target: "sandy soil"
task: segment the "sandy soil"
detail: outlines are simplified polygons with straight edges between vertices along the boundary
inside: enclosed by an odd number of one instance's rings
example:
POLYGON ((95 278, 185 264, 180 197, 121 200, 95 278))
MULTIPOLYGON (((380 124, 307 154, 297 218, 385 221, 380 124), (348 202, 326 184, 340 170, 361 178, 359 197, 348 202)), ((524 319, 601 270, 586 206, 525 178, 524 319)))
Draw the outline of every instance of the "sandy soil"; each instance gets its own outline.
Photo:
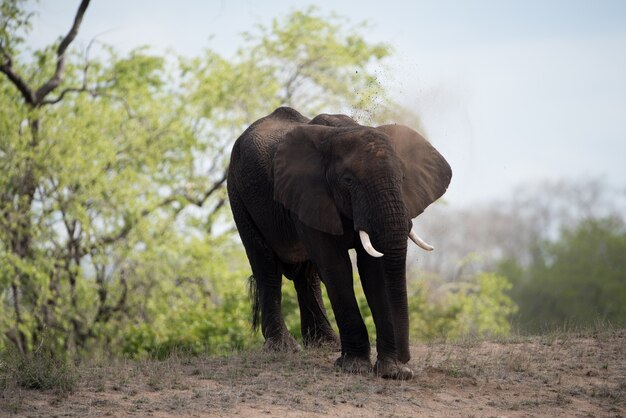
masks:
POLYGON ((459 343, 413 345, 411 365, 416 373, 415 379, 406 382, 390 381, 367 375, 348 375, 335 371, 332 366, 337 353, 319 350, 307 350, 301 353, 275 353, 249 352, 222 358, 171 358, 165 361, 123 362, 101 362, 80 366, 77 386, 70 392, 24 390, 14 386, 0 392, 0 415, 34 416, 241 416, 245 417, 268 416, 431 416, 435 417, 542 416, 623 417, 626 413, 626 330, 584 335, 556 334, 540 337, 510 339, 506 341, 466 341, 459 343))

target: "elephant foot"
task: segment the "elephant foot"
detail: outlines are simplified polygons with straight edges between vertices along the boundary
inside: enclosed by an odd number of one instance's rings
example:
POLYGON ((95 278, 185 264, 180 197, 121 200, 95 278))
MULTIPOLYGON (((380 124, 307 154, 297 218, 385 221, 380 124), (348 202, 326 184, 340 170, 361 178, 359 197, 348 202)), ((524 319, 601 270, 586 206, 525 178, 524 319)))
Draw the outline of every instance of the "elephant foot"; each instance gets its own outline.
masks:
POLYGON ((369 357, 361 357, 346 355, 344 354, 335 361, 335 368, 339 369, 344 372, 348 373, 361 374, 365 374, 371 372, 372 368, 371 363, 369 357))
POLYGON ((287 332, 286 332, 281 335, 282 336, 266 338, 263 349, 270 352, 298 352, 302 351, 302 349, 293 336, 287 332))
POLYGON ((303 342, 306 347, 317 348, 327 348, 334 351, 340 351, 340 343, 338 338, 332 330, 328 331, 323 330, 319 330, 315 332, 307 333, 303 338, 303 342))
POLYGON ((411 380, 414 375, 413 371, 405 365, 401 364, 395 360, 388 358, 381 358, 379 357, 374 367, 374 373, 379 376, 385 378, 389 379, 404 380, 411 380))

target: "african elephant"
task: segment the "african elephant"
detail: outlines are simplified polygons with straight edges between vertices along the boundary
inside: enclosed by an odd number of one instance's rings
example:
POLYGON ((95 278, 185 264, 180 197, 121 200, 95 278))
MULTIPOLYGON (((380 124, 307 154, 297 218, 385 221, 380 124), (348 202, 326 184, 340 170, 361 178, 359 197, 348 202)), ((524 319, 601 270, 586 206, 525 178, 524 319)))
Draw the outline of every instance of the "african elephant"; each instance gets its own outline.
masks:
POLYGON ((227 187, 233 215, 250 263, 256 288, 253 304, 253 326, 257 326, 260 312, 261 326, 266 348, 276 350, 299 350, 299 345, 287 330, 281 314, 281 283, 283 274, 294 282, 299 303, 303 341, 306 345, 336 343, 336 337, 326 315, 320 291, 320 279, 324 283, 336 318, 340 336, 341 355, 334 364, 346 372, 371 371, 369 338, 355 298, 349 249, 356 249, 359 276, 376 326, 377 360, 373 370, 383 377, 409 379, 414 374, 405 364, 410 359, 408 330, 409 326, 406 281, 407 237, 426 249, 433 249, 414 233, 411 220, 446 191, 452 176, 450 166, 437 150, 416 132, 402 125, 362 126, 346 115, 320 115, 310 120, 291 108, 282 107, 252 124, 235 142, 231 156, 227 187))

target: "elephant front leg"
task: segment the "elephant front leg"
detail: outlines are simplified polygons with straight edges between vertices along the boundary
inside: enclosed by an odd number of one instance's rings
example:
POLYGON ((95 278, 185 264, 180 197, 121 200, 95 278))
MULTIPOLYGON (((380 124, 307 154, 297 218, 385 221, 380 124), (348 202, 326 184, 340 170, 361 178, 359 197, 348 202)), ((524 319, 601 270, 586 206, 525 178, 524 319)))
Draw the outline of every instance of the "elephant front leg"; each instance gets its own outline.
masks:
POLYGON ((413 378, 413 371, 406 365, 398 362, 390 307, 385 284, 385 275, 382 261, 368 255, 362 247, 357 247, 357 264, 362 285, 375 323, 377 338, 376 344, 377 350, 377 360, 374 367, 374 372, 381 377, 403 380, 407 380, 413 378))
POLYGON ((341 348, 341 356, 335 361, 335 366, 346 372, 355 373, 366 373, 371 371, 370 352, 370 345, 367 331, 359 310, 354 293, 351 264, 346 254, 346 259, 340 265, 336 265, 331 269, 322 270, 321 274, 327 289, 340 334, 341 348))
POLYGON ((341 346, 341 355, 334 364, 344 372, 359 373, 365 373, 371 371, 370 354, 370 345, 367 330, 360 313, 354 292, 353 283, 352 268, 346 247, 338 245, 336 237, 306 227, 303 233, 306 249, 314 262, 326 287, 339 330, 341 346))

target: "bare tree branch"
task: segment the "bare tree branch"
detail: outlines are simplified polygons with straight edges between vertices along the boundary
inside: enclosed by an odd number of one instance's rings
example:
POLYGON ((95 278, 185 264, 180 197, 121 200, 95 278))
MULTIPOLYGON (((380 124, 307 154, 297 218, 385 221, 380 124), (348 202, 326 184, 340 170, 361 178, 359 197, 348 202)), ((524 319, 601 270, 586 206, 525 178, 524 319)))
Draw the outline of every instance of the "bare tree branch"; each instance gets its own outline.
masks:
MULTIPOLYGON (((146 217, 158 209, 169 205, 182 199, 191 204, 202 207, 210 196, 220 189, 226 181, 228 172, 226 168, 222 177, 215 181, 209 189, 203 194, 201 198, 194 198, 186 194, 174 194, 165 198, 160 202, 150 208, 142 210, 138 218, 126 220, 120 230, 113 234, 105 236, 99 239, 87 248, 85 253, 90 253, 103 246, 117 242, 127 237, 139 220, 146 217)), ((214 212, 221 208, 225 202, 219 202, 212 212, 214 212)))
POLYGON ((80 93, 84 92, 89 93, 93 96, 97 94, 97 90, 90 89, 85 87, 75 88, 70 87, 62 90, 57 98, 45 100, 40 101, 40 105, 49 105, 58 103, 62 101, 66 94, 71 93, 80 93))
POLYGON ((61 83, 65 66, 65 51, 77 35, 85 12, 91 0, 82 0, 75 17, 74 22, 68 33, 59 45, 56 52, 57 58, 57 63, 54 75, 35 92, 34 97, 35 101, 35 105, 39 105, 48 94, 56 88, 61 83))
POLYGON ((40 105, 44 102, 43 99, 52 91, 60 85, 65 67, 65 53, 68 47, 77 35, 85 12, 91 0, 82 0, 75 17, 74 22, 68 33, 60 43, 56 53, 57 57, 57 63, 55 72, 51 78, 38 89, 34 92, 28 85, 24 79, 16 72, 12 65, 12 57, 4 47, 0 44, 0 51, 3 56, 3 61, 0 65, 0 72, 4 73, 20 92, 28 105, 35 107, 40 105))
POLYGON ((99 291, 100 297, 100 304, 93 322, 94 324, 100 322, 106 322, 110 319, 112 315, 119 312, 123 312, 126 306, 126 302, 128 291, 128 287, 124 270, 120 274, 120 283, 122 287, 122 291, 117 303, 113 306, 106 305, 106 301, 108 296, 108 291, 104 286, 104 282, 99 283, 100 287, 99 291))
POLYGON ((22 77, 16 73, 12 66, 12 58, 5 49, 0 46, 0 52, 2 52, 4 56, 4 62, 0 66, 0 71, 6 75, 9 79, 16 87, 20 92, 28 105, 35 106, 35 97, 33 92, 22 77))
POLYGON ((65 96, 70 93, 88 93, 92 98, 100 97, 104 97, 115 101, 119 101, 130 118, 134 118, 135 116, 128 102, 124 97, 106 92, 102 89, 98 87, 90 88, 86 86, 80 87, 69 87, 61 91, 58 97, 51 99, 42 100, 39 104, 40 106, 57 104, 62 101, 65 96))
POLYGON ((228 168, 226 168, 222 177, 215 182, 214 183, 211 188, 208 189, 205 193, 202 198, 198 200, 195 204, 198 206, 203 206, 203 205, 210 196, 214 193, 226 182, 228 174, 228 168))

